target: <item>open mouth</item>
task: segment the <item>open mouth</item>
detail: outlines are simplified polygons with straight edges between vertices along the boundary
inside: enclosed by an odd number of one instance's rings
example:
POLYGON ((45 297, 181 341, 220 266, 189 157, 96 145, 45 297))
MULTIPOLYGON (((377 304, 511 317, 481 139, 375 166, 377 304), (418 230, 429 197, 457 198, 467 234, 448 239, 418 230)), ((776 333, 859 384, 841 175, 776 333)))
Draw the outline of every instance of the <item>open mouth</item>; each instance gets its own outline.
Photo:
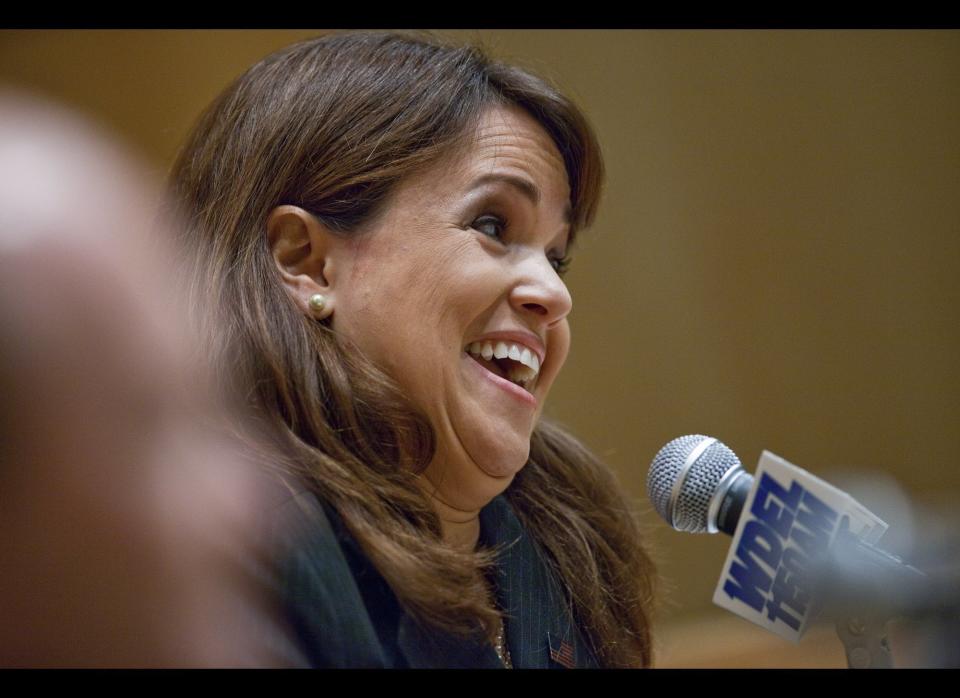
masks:
POLYGON ((538 357, 526 347, 519 344, 500 341, 496 342, 474 342, 467 346, 465 350, 468 355, 488 371, 500 377, 510 381, 531 393, 536 382, 540 366, 538 357))
POLYGON ((508 372, 511 368, 509 359, 494 359, 488 360, 476 355, 471 355, 471 357, 487 370, 502 378, 508 379, 508 372))

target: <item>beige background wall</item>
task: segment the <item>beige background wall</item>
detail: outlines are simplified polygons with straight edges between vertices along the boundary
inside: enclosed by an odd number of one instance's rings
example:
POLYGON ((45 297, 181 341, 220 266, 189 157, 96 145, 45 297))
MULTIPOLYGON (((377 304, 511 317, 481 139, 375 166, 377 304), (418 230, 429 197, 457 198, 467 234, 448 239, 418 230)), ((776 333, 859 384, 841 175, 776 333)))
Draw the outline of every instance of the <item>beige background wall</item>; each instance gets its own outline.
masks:
MULTIPOLYGON (((542 31, 446 31, 455 39, 482 40, 494 53, 551 77, 587 110, 605 148, 610 180, 596 229, 584 236, 568 279, 575 297, 573 352, 549 410, 616 467, 624 483, 646 507, 644 484, 649 460, 668 439, 687 433, 706 433, 725 440, 751 471, 764 447, 838 484, 850 482, 853 493, 884 516, 888 503, 849 474, 868 471, 872 482, 896 481, 928 518, 958 510, 960 475, 956 444, 960 425, 960 31, 542 31)), ((302 31, 0 31, 0 80, 49 95, 77 107, 113 130, 162 175, 198 112, 234 77, 263 54, 316 32, 302 31)), ((725 539, 675 534, 649 515, 650 533, 665 580, 660 664, 843 665, 839 644, 829 632, 794 649, 712 609, 709 599, 727 549, 725 539), (704 627, 727 638, 719 652, 704 649, 704 627)), ((905 544, 909 536, 897 531, 892 543, 905 544)))

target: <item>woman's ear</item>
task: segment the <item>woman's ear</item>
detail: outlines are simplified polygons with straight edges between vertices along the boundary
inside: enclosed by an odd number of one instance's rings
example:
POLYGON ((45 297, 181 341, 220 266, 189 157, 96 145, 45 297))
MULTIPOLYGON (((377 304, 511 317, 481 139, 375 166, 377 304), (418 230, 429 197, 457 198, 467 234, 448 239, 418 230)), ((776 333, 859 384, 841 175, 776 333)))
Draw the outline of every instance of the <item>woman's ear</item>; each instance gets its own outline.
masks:
POLYGON ((333 258, 337 241, 333 232, 310 213, 296 206, 283 205, 271 210, 267 220, 267 235, 268 245, 287 292, 304 314, 320 319, 328 317, 333 308, 335 269, 333 258))

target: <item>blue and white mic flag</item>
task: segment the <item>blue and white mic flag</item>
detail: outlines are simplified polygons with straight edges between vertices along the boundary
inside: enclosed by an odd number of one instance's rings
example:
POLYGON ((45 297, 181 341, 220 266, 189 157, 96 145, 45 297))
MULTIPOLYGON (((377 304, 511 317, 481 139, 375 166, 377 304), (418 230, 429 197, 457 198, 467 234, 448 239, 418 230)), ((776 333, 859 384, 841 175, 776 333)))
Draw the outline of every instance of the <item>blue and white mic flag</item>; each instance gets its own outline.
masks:
POLYGON ((811 570, 816 561, 825 559, 838 531, 843 528, 870 544, 876 543, 888 526, 849 495, 808 472, 765 450, 760 458, 752 488, 744 505, 713 599, 714 603, 793 642, 799 642, 818 610, 811 588, 811 570))

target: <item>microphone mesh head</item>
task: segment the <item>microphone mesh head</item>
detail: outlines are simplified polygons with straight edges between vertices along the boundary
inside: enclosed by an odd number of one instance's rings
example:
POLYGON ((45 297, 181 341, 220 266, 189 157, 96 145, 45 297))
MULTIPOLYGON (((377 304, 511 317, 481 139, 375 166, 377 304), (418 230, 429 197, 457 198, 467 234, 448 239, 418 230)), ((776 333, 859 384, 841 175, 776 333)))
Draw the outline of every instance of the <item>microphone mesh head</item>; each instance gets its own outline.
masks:
POLYGON ((648 495, 656 511, 676 530, 698 533, 708 531, 708 513, 711 501, 723 476, 731 469, 742 467, 737 457, 723 442, 716 441, 707 447, 683 474, 684 465, 695 448, 710 437, 699 435, 687 435, 672 440, 659 451, 652 461, 647 480, 648 495), (675 484, 681 477, 683 482, 673 502, 675 484))

